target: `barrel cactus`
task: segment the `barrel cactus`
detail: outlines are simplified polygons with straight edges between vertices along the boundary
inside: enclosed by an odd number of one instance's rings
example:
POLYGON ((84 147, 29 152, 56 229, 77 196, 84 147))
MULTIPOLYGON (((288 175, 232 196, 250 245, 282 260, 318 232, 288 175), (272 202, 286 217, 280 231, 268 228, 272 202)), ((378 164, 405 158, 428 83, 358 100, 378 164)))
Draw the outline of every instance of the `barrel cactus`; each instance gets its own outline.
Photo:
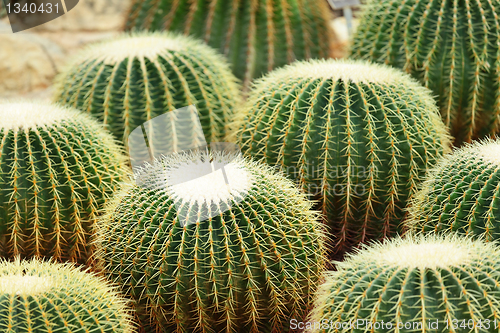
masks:
POLYGON ((125 35, 93 45, 82 51, 59 77, 55 95, 55 101, 80 109, 97 117, 117 138, 126 144, 128 135, 137 127, 163 113, 190 105, 196 105, 207 141, 220 141, 224 134, 227 120, 239 100, 238 80, 233 76, 223 58, 210 48, 190 38, 169 33, 142 33, 125 35))
POLYGON ((223 163, 228 183, 218 183, 222 178, 222 169, 174 186, 178 175, 198 174, 198 168, 206 166, 208 155, 199 151, 171 155, 146 166, 137 174, 143 183, 162 185, 154 187, 128 184, 109 207, 98 232, 98 253, 104 274, 111 280, 122 286, 122 291, 133 299, 139 320, 148 332, 283 332, 289 318, 305 318, 325 264, 324 232, 316 211, 311 210, 311 204, 297 188, 281 174, 276 173, 268 166, 254 162, 237 154, 222 152, 210 156, 217 163, 223 163), (212 209, 212 214, 204 214, 212 209))
POLYGON ((106 281, 90 273, 82 271, 69 264, 58 264, 51 262, 42 262, 37 260, 23 261, 18 260, 11 262, 4 261, 0 262, 0 331, 7 333, 29 333, 74 332, 127 333, 134 332, 130 314, 124 299, 118 294, 116 288, 109 286, 106 281))
MULTIPOLYGON (((500 296, 500 249, 497 245, 454 235, 441 236, 428 235, 392 239, 383 244, 377 243, 349 256, 345 261, 337 264, 337 271, 330 272, 317 294, 315 305, 309 320, 308 332, 371 332, 375 333, 400 332, 497 332, 500 318, 498 307, 498 300, 500 296)), ((292 328, 300 324, 292 321, 292 328)))
POLYGON ((93 119, 79 111, 60 106, 28 101, 0 102, 0 255, 4 257, 21 256, 53 257, 60 260, 84 263, 90 258, 93 250, 91 243, 94 225, 99 213, 112 194, 117 190, 126 173, 125 160, 119 147, 108 133, 93 119))
POLYGON ((391 65, 403 69, 418 79, 436 95, 442 117, 458 144, 464 141, 469 142, 473 139, 492 135, 500 131, 500 41, 500 23, 497 17, 500 13, 500 4, 494 1, 481 0, 473 3, 469 1, 433 1, 404 0, 398 1, 372 0, 365 6, 358 30, 354 37, 351 56, 355 58, 366 59, 391 65))
POLYGON ((204 41, 209 45, 218 50, 228 58, 234 73, 247 86, 253 77, 258 77, 274 68, 282 66, 297 59, 318 58, 326 58, 332 54, 332 39, 334 35, 329 24, 327 1, 317 0, 244 0, 214 1, 168 0, 154 1, 134 0, 126 21, 125 29, 171 30, 194 36, 204 41))
POLYGON ((297 182, 300 187, 320 202, 321 209, 327 217, 336 242, 335 251, 341 253, 352 246, 370 239, 389 236, 400 231, 399 225, 404 216, 404 209, 410 196, 417 191, 417 185, 423 180, 426 170, 448 149, 449 139, 436 107, 429 92, 405 74, 385 66, 356 61, 315 60, 306 62, 299 62, 273 72, 258 81, 249 96, 248 102, 233 123, 232 139, 236 140, 244 153, 279 167, 297 182))
POLYGON ((454 231, 470 235, 480 236, 486 241, 498 240, 500 236, 500 139, 492 140, 491 139, 466 145, 441 159, 435 169, 427 175, 427 179, 410 207, 410 217, 407 223, 410 229, 420 232, 431 232, 454 231))

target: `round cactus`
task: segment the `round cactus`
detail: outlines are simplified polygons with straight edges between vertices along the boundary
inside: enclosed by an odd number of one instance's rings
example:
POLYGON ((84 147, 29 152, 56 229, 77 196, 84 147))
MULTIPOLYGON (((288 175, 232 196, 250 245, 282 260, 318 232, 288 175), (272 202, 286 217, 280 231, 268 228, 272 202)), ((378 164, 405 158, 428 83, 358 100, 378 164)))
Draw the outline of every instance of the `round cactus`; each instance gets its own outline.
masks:
POLYGON ((224 167, 204 175, 198 171, 210 165, 205 154, 198 151, 168 156, 144 168, 139 174, 143 184, 165 184, 159 187, 131 184, 116 197, 115 203, 110 206, 98 233, 99 253, 104 274, 123 288, 123 292, 132 297, 140 321, 147 331, 190 332, 282 332, 290 317, 305 318, 325 264, 324 234, 317 212, 310 210, 312 204, 284 176, 272 172, 271 168, 234 154, 220 153, 212 156, 215 165, 222 163, 224 167), (200 177, 177 184, 173 181, 194 174, 200 177))
POLYGON ((194 2, 190 0, 173 1, 169 0, 153 1, 134 0, 126 22, 126 29, 169 30, 191 35, 202 40, 225 55, 232 65, 234 74, 248 86, 253 77, 258 77, 274 68, 282 66, 297 59, 328 58, 332 52, 332 39, 334 35, 329 24, 329 9, 326 1, 292 0, 241 0, 219 1, 202 0, 194 2))
POLYGON ((210 48, 190 38, 168 33, 141 33, 132 35, 126 34, 114 39, 90 46, 79 55, 58 78, 55 101, 72 106, 92 114, 105 124, 106 128, 112 132, 116 138, 126 144, 128 136, 135 128, 161 114, 190 105, 196 105, 207 141, 219 141, 224 136, 226 122, 239 100, 239 92, 236 80, 225 61, 210 48))
MULTIPOLYGON (((363 249, 355 254, 350 254, 344 262, 337 263, 337 271, 328 273, 324 284, 320 286, 314 308, 308 320, 303 326, 308 325, 306 332, 371 332, 376 333, 401 332, 498 332, 500 313, 498 309, 498 300, 500 296, 500 249, 497 245, 454 235, 441 236, 431 235, 391 239, 383 244, 377 243, 363 249)), ((300 324, 296 322, 292 322, 292 328, 300 324)))
POLYGON ((441 159, 434 170, 429 172, 420 192, 416 195, 410 207, 410 217, 407 223, 410 229, 417 231, 430 232, 455 231, 465 234, 480 236, 486 241, 496 240, 500 238, 500 138, 466 145, 441 159))
POLYGON ((368 64, 363 61, 319 61, 299 62, 273 72, 258 81, 251 92, 246 105, 234 123, 233 135, 244 153, 281 168, 299 184, 301 188, 321 202, 321 209, 328 219, 337 243, 336 250, 341 253, 351 246, 369 239, 388 236, 398 231, 408 199, 414 194, 428 167, 448 149, 448 138, 445 127, 429 92, 405 74, 385 66, 368 64))
POLYGON ((93 249, 91 242, 94 223, 101 209, 108 199, 118 188, 125 175, 125 160, 119 147, 108 133, 94 120, 78 111, 58 106, 24 101, 0 103, 0 254, 5 257, 20 256, 24 257, 37 256, 53 257, 58 260, 73 261, 84 263, 89 259, 93 249))
POLYGON ((418 79, 436 95, 443 120, 458 143, 494 134, 500 132, 500 37, 499 4, 488 0, 480 0, 473 3, 468 0, 462 1, 441 1, 437 2, 412 0, 393 1, 383 0, 371 0, 365 7, 353 42, 351 56, 360 59, 366 59, 391 65, 403 69, 418 79))
POLYGON ((81 271, 69 264, 59 264, 34 260, 22 261, 17 259, 13 262, 0 261, 0 331, 7 333, 29 333, 74 332, 127 333, 133 333, 132 318, 126 306, 125 300, 101 278, 87 272, 81 271))

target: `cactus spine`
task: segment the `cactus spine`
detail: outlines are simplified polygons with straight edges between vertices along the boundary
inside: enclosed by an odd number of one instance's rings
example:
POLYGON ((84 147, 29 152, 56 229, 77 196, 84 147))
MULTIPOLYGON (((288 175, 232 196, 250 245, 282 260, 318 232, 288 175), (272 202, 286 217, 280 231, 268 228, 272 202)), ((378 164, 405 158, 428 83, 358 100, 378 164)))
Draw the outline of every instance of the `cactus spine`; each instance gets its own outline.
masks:
POLYGON ((82 271, 68 264, 58 264, 34 260, 28 261, 21 261, 17 260, 13 262, 0 261, 0 330, 5 333, 34 332, 38 333, 69 332, 131 333, 134 331, 125 301, 119 294, 102 279, 92 274, 82 271))
POLYGON ((0 252, 3 257, 22 256, 52 256, 56 259, 83 263, 92 255, 93 247, 89 244, 94 223, 101 209, 108 199, 119 187, 119 182, 123 179, 125 170, 123 166, 125 161, 118 146, 96 121, 78 111, 58 106, 21 101, 21 102, 0 102, 0 252))
POLYGON ((135 0, 132 5, 126 23, 125 29, 169 30, 191 35, 202 40, 225 55, 232 65, 234 74, 248 86, 252 78, 259 77, 272 69, 292 62, 296 59, 327 58, 332 53, 331 42, 334 35, 329 25, 329 9, 326 1, 290 0, 232 0, 228 1, 206 0, 197 1, 181 0, 143 1, 135 0))
POLYGON ((366 59, 391 65, 403 69, 418 79, 436 95, 443 119, 458 143, 465 141, 469 142, 473 139, 492 135, 500 131, 500 47, 500 23, 497 18, 500 8, 498 3, 487 0, 472 1, 432 1, 404 0, 398 1, 372 0, 365 6, 358 30, 355 35, 351 52, 351 57, 366 59))
MULTIPOLYGON (((122 286, 124 293, 135 299, 135 308, 148 332, 282 332, 289 318, 304 318, 312 302, 312 295, 316 289, 324 264, 323 229, 316 212, 310 210, 312 204, 282 175, 273 173, 270 167, 253 162, 240 156, 222 153, 213 158, 218 162, 227 162, 225 169, 231 185, 218 187, 211 177, 223 177, 215 173, 185 183, 154 190, 133 184, 123 190, 110 207, 98 234, 99 248, 98 257, 102 259, 104 271, 107 277, 122 286), (227 208, 206 219, 198 218, 203 210, 223 206, 227 208), (191 223, 183 224, 183 211, 195 218, 191 223)), ((202 154, 184 153, 162 159, 144 170, 143 174, 152 179, 169 178, 185 167, 189 175, 202 154)))
POLYGON ((375 244, 349 256, 345 261, 337 264, 337 270, 328 274, 326 281, 320 288, 311 317, 308 321, 312 323, 324 322, 324 327, 311 327, 307 332, 370 332, 377 333, 400 332, 493 332, 498 330, 497 326, 500 319, 497 300, 500 296, 500 248, 493 244, 449 235, 443 238, 435 236, 395 238, 383 244, 375 244), (354 326, 346 325, 350 321, 354 326))
POLYGON ((428 174, 420 192, 416 196, 414 201, 410 208, 410 218, 407 222, 411 229, 418 231, 429 232, 455 231, 460 233, 481 236, 486 241, 496 240, 500 238, 500 139, 486 140, 467 145, 442 158, 434 170, 428 174))
POLYGON ((126 34, 113 40, 94 45, 83 51, 58 78, 55 100, 82 110, 96 116, 114 134, 117 139, 126 143, 128 135, 137 127, 157 116, 169 111, 195 104, 200 114, 200 118, 207 141, 219 141, 224 136, 227 119, 239 100, 238 86, 225 61, 210 48, 190 38, 168 33, 140 33, 130 35, 126 34))
POLYGON ((247 103, 234 123, 233 133, 243 152, 269 164, 279 166, 307 192, 320 201, 321 209, 329 219, 329 225, 337 243, 336 250, 342 252, 351 246, 370 239, 389 236, 400 230, 399 225, 404 215, 404 209, 410 196, 414 194, 428 167, 448 149, 448 137, 436 107, 428 90, 422 87, 405 74, 386 66, 369 64, 361 61, 316 61, 298 62, 282 69, 276 70, 258 81, 251 92, 247 103))

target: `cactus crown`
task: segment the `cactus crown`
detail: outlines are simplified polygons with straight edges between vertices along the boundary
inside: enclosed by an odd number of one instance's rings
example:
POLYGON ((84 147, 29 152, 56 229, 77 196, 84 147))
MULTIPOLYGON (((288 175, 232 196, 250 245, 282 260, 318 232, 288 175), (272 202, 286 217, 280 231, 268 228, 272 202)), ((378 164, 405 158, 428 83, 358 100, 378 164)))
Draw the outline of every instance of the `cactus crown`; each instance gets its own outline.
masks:
POLYGON ((203 151, 195 151, 186 153, 175 154, 166 158, 158 159, 152 164, 136 172, 136 179, 150 188, 164 189, 168 195, 179 200, 192 203, 217 202, 225 201, 235 197, 241 197, 248 193, 254 182, 252 174, 247 171, 242 157, 236 154, 228 154, 221 152, 207 153, 203 151), (227 184, 224 178, 231 179, 227 184), (217 168, 223 165, 223 169, 217 168))
POLYGON ((280 80, 300 77, 309 78, 326 78, 334 80, 341 80, 346 82, 365 83, 408 83, 412 81, 415 87, 419 86, 416 82, 408 77, 401 75, 401 72, 390 67, 368 62, 348 59, 341 59, 334 61, 328 60, 317 59, 308 61, 298 61, 294 63, 275 70, 265 77, 265 80, 280 80))
MULTIPOLYGON (((158 56, 163 54, 169 53, 169 51, 178 51, 191 48, 199 48, 198 44, 192 39, 167 33, 151 33, 141 32, 121 35, 116 39, 91 45, 81 54, 79 58, 76 58, 75 62, 100 61, 113 65, 129 58, 151 59, 152 60, 158 56)), ((213 52, 213 56, 218 57, 217 53, 213 52)))
POLYGON ((51 125, 58 121, 59 121, 73 117, 79 117, 80 113, 75 111, 71 111, 66 108, 60 108, 49 105, 38 104, 26 101, 8 101, 4 100, 0 102, 0 128, 9 130, 30 129, 45 125, 51 125))
POLYGON ((472 244, 470 241, 462 240, 457 243, 457 238, 441 238, 433 236, 428 237, 408 235, 405 239, 397 237, 392 241, 385 244, 378 242, 369 247, 364 244, 364 250, 355 255, 350 255, 347 261, 351 260, 350 264, 366 262, 372 261, 383 267, 411 268, 430 268, 458 266, 469 263, 471 256, 475 255, 468 246, 472 244))
POLYGON ((6 294, 27 295, 33 295, 48 291, 52 288, 54 284, 52 280, 46 277, 34 276, 29 276, 17 274, 11 274, 13 275, 0 276, 0 293, 6 294))
MULTIPOLYGON (((486 159, 488 161, 497 165, 500 165, 500 141, 491 141, 486 140, 487 143, 477 147, 478 149, 478 154, 482 157, 486 159)), ((470 149, 473 151, 473 148, 470 149)))

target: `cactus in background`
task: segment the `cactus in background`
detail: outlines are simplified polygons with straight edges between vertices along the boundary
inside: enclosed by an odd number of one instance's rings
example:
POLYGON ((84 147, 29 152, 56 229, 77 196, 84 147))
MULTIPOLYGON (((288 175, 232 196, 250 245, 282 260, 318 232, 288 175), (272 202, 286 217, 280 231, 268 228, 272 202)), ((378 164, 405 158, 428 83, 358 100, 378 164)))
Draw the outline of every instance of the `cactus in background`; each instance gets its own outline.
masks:
POLYGON ((223 58, 208 47, 190 38, 167 33, 140 33, 121 37, 92 46, 81 53, 58 78, 55 100, 93 114, 114 134, 117 139, 126 143, 128 135, 138 126, 161 114, 189 105, 196 104, 207 141, 219 141, 224 136, 226 122, 239 100, 238 80, 233 76, 223 58))
POLYGON ((128 312, 125 301, 119 294, 102 279, 92 274, 84 272, 69 264, 61 264, 42 262, 36 260, 24 261, 17 259, 13 262, 0 261, 0 331, 7 333, 21 332, 25 333, 78 332, 123 333, 133 333, 132 318, 128 312))
POLYGON ((123 292, 135 300, 135 307, 143 326, 150 332, 283 332, 290 318, 304 318, 312 303, 312 295, 316 290, 325 262, 324 233, 322 224, 318 220, 318 213, 311 210, 311 203, 282 175, 274 173, 271 168, 234 154, 220 153, 213 157, 215 163, 223 163, 229 185, 217 183, 223 178, 220 170, 180 184, 172 184, 184 175, 198 174, 198 168, 203 168, 199 152, 172 155, 147 166, 139 173, 142 183, 165 184, 163 188, 130 184, 116 197, 98 230, 98 253, 105 276, 122 286, 123 292))
POLYGON ((235 75, 242 80, 246 88, 252 79, 258 77, 275 68, 292 62, 297 59, 326 58, 332 54, 332 42, 334 35, 329 23, 329 9, 326 0, 241 0, 219 1, 203 0, 194 2, 189 0, 176 1, 172 0, 150 1, 134 0, 126 21, 125 29, 169 30, 191 35, 204 41, 209 45, 218 50, 228 58, 235 75))
POLYGON ((491 140, 469 144, 442 158, 434 170, 427 175, 427 179, 410 207, 410 219, 406 222, 411 230, 427 232, 455 231, 465 234, 480 236, 487 241, 498 240, 500 235, 500 138, 495 141, 491 140))
POLYGON ((299 62, 273 72, 258 81, 250 95, 246 105, 233 124, 233 133, 243 152, 269 164, 279 166, 291 177, 296 180, 301 188, 321 202, 321 209, 327 217, 337 244, 336 251, 341 253, 351 246, 369 239, 389 236, 400 230, 398 226, 402 219, 408 198, 417 191, 417 186, 424 177, 426 171, 448 148, 449 139, 436 107, 428 90, 418 84, 407 75, 389 67, 361 62, 328 60, 320 61, 299 62))
POLYGON ((5 257, 20 256, 24 257, 37 256, 53 257, 58 260, 73 261, 85 263, 92 253, 93 247, 90 243, 94 223, 101 208, 118 188, 125 175, 125 160, 119 147, 94 119, 77 111, 53 105, 25 102, 1 102, 0 107, 0 254, 5 257))
POLYGON ((345 261, 337 264, 337 271, 331 272, 317 294, 317 299, 309 322, 323 322, 325 326, 312 328, 307 332, 371 332, 376 333, 399 332, 496 332, 500 315, 497 301, 500 296, 500 248, 492 243, 486 243, 476 240, 449 235, 445 237, 428 236, 397 238, 382 244, 375 244, 349 256, 345 261), (341 323, 356 323, 353 327, 347 325, 346 329, 337 329, 341 323))
POLYGON ((353 58, 366 59, 391 65, 403 69, 418 79, 436 95, 442 117, 458 144, 464 141, 469 142, 473 139, 492 135, 500 132, 500 47, 500 23, 497 17, 500 13, 500 4, 487 0, 471 1, 441 1, 437 2, 412 0, 391 1, 383 0, 371 0, 365 6, 360 23, 354 38, 351 54, 353 58))

